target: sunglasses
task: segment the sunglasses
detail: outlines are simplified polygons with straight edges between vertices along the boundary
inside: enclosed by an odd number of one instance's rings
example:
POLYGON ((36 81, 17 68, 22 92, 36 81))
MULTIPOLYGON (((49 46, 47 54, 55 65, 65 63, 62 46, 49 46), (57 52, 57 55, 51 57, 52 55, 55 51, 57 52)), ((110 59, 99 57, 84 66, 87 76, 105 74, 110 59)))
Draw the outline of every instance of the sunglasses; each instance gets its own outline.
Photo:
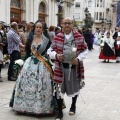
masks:
POLYGON ((68 25, 66 24, 70 25, 73 23, 71 22, 65 22, 61 24, 68 25))

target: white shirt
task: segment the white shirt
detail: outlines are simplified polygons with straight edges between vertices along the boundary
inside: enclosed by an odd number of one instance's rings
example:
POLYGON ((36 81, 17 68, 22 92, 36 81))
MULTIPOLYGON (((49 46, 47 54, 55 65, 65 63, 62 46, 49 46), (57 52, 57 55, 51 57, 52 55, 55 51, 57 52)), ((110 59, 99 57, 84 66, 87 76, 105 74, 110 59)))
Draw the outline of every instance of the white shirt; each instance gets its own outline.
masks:
POLYGON ((68 39, 72 36, 72 32, 68 34, 65 34, 65 37, 68 39))

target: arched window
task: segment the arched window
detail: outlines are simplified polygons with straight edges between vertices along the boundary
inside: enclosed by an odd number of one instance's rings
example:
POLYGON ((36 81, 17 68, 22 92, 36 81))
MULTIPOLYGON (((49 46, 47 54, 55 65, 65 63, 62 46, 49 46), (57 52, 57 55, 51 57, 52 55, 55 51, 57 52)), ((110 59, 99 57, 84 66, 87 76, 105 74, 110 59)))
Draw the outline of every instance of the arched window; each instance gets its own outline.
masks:
POLYGON ((90 0, 88 2, 88 7, 92 7, 92 1, 90 0))
POLYGON ((44 3, 45 2, 41 2, 39 6, 39 16, 38 14, 40 21, 41 19, 44 23, 45 22, 46 12, 46 7, 44 3))
POLYGON ((39 13, 45 13, 46 10, 45 5, 43 2, 39 5, 39 13))
POLYGON ((11 7, 10 14, 10 18, 11 20, 9 21, 14 22, 20 23, 21 21, 21 4, 22 0, 11 0, 11 4, 10 2, 11 7))
POLYGON ((21 4, 20 6, 20 0, 11 0, 11 5, 10 3, 11 7, 13 7, 20 8, 21 4))

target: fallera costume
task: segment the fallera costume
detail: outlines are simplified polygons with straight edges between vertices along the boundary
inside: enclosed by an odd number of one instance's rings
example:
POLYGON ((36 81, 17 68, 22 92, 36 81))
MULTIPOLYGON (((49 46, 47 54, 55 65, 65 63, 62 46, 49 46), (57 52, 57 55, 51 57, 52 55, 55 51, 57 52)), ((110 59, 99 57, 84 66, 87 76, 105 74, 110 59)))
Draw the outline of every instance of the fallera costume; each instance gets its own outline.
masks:
POLYGON ((51 48, 49 48, 47 52, 50 58, 54 60, 55 60, 54 75, 53 79, 55 83, 54 86, 54 91, 53 93, 57 101, 58 109, 58 115, 56 118, 56 120, 58 119, 61 120, 61 119, 63 116, 62 107, 62 103, 64 96, 65 92, 67 95, 67 96, 72 97, 72 102, 71 106, 70 111, 73 111, 75 114, 77 96, 79 95, 81 87, 80 83, 84 77, 84 72, 83 59, 85 59, 88 51, 87 50, 87 45, 84 40, 83 36, 77 32, 73 30, 69 35, 66 35, 63 31, 56 35, 55 39, 52 41, 51 48), (79 60, 79 64, 77 65, 70 65, 70 59, 72 51, 72 48, 76 48, 77 49, 75 52, 76 54, 74 58, 76 58, 76 56, 79 60), (62 62, 59 61, 56 57, 57 54, 63 54, 64 56, 64 58, 62 62), (70 74, 70 78, 69 76, 70 74))
POLYGON ((105 37, 104 39, 103 37, 101 44, 100 43, 101 49, 101 53, 100 51, 99 59, 109 60, 112 59, 112 60, 116 59, 114 52, 115 51, 111 48, 114 48, 114 41, 111 37, 109 38, 105 37))
POLYGON ((41 55, 44 60, 45 62, 46 60, 47 65, 50 66, 46 54, 47 49, 50 47, 50 42, 47 38, 43 36, 43 39, 41 44, 37 45, 33 42, 33 34, 32 36, 32 40, 30 37, 27 44, 29 48, 31 43, 31 56, 28 51, 27 54, 28 52, 27 56, 29 56, 26 60, 20 73, 16 82, 14 100, 13 105, 13 109, 18 112, 28 113, 33 114, 51 114, 54 112, 53 95, 51 75, 46 66, 42 61, 37 59, 34 53, 35 52, 37 51, 38 55, 41 55))

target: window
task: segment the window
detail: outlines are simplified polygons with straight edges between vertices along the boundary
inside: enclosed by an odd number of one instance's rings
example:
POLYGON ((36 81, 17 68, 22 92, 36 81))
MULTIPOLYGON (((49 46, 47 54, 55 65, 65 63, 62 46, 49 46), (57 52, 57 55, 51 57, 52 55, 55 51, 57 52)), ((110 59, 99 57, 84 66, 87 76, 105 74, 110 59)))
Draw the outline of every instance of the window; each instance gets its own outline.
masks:
POLYGON ((11 5, 9 6, 13 7, 20 8, 20 0, 11 0, 11 5))
POLYGON ((97 7, 99 7, 99 0, 97 0, 97 7))
POLYGON ((99 12, 99 20, 102 20, 102 12, 99 12))
POLYGON ((92 1, 90 0, 88 2, 88 7, 92 7, 92 1))
POLYGON ((80 2, 76 2, 75 5, 75 7, 80 7, 80 2))
POLYGON ((12 13, 10 14, 11 18, 18 18, 18 14, 16 13, 12 13))
POLYGON ((103 8, 105 5, 105 0, 103 0, 103 8))
POLYGON ((97 15, 95 17, 97 21, 98 19, 98 13, 97 11, 95 15, 97 15))
POLYGON ((20 23, 21 21, 21 8, 22 0, 11 0, 10 7, 11 7, 10 10, 10 22, 15 22, 20 23))
POLYGON ((75 13, 74 15, 74 19, 79 19, 80 17, 80 13, 75 13))
POLYGON ((104 6, 103 5, 103 0, 100 0, 100 7, 104 6))
POLYGON ((45 13, 45 8, 46 10, 44 3, 41 3, 39 6, 39 13, 45 13))

